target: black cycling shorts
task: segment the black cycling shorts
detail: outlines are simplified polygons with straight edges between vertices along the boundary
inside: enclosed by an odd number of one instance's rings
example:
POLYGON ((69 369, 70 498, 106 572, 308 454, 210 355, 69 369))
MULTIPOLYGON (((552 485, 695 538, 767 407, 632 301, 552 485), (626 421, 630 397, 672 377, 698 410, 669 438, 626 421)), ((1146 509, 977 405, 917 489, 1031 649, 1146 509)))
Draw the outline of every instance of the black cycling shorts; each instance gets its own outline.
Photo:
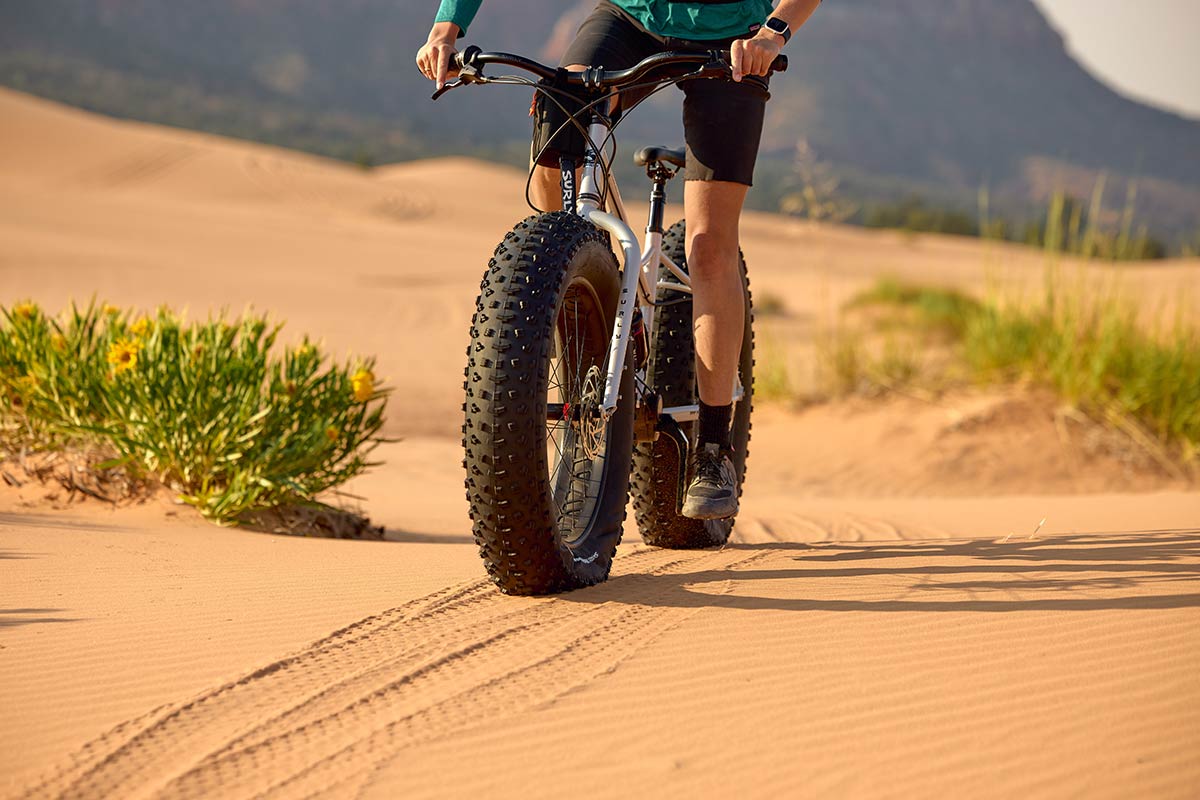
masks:
MULTIPOLYGON (((746 76, 740 83, 718 79, 695 79, 679 84, 684 93, 683 124, 687 153, 686 180, 723 181, 751 185, 762 130, 769 83, 766 77, 746 76)), ((560 62, 564 66, 579 64, 612 70, 627 69, 650 55, 663 51, 727 49, 734 39, 707 41, 685 40, 652 35, 622 10, 607 0, 601 0, 583 24, 560 62)), ((572 124, 560 129, 567 116, 554 104, 539 96, 535 105, 535 125, 532 152, 541 166, 558 167, 563 154, 582 159, 584 138, 572 124), (560 131, 549 144, 545 144, 556 131, 560 131)), ((621 93, 621 107, 628 108, 648 91, 621 93)), ((571 112, 583 104, 563 103, 571 112)))

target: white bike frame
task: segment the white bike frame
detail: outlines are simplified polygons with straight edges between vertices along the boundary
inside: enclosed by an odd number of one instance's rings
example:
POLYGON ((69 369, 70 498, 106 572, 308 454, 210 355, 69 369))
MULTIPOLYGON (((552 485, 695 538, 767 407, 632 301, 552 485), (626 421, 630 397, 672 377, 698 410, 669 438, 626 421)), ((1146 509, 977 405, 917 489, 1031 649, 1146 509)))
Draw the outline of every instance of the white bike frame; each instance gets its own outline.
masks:
MULTIPOLYGON (((601 411, 606 422, 614 414, 618 404, 621 372, 628 351, 634 308, 639 308, 648 337, 652 331, 658 290, 665 288, 691 295, 692 287, 689 275, 662 252, 662 232, 654 228, 653 214, 647 227, 645 244, 641 246, 628 222, 619 191, 611 172, 611 163, 615 148, 609 153, 597 153, 590 143, 611 141, 609 128, 604 123, 594 122, 589 127, 589 144, 580 176, 576 214, 611 234, 621 248, 623 260, 620 291, 613 334, 609 348, 604 395, 601 411), (600 190, 605 174, 609 175, 606 196, 600 190), (607 198, 608 211, 602 210, 600 204, 602 195, 607 198), (610 169, 601 169, 601 157, 610 169)), ((662 412, 679 423, 694 421, 698 416, 698 404, 665 408, 662 412)), ((733 399, 736 404, 745 395, 739 376, 735 377, 733 399)))

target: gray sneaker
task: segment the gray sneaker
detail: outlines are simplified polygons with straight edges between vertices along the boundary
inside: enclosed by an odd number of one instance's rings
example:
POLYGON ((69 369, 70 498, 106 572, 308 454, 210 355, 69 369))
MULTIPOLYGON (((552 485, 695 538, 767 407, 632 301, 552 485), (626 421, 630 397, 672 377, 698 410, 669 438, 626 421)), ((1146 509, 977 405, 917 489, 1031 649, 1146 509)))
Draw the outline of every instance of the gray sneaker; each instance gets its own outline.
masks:
POLYGON ((736 472, 729 452, 723 450, 716 444, 706 443, 697 454, 694 477, 687 491, 682 511, 683 516, 695 519, 726 519, 735 515, 739 509, 736 472))

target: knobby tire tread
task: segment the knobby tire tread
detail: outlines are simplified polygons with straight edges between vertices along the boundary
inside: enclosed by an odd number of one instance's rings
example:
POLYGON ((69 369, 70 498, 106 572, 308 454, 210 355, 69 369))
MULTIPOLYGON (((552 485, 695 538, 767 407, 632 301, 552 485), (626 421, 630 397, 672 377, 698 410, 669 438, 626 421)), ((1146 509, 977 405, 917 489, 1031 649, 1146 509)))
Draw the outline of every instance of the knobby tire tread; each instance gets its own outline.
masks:
MULTIPOLYGON (((465 485, 476 542, 490 578, 505 594, 530 595, 557 593, 606 580, 624 519, 632 443, 632 402, 623 402, 613 418, 609 446, 625 453, 609 458, 595 536, 595 558, 582 564, 558 535, 547 465, 545 412, 548 359, 562 293, 581 263, 615 307, 619 286, 619 271, 606 235, 576 215, 556 212, 531 216, 510 231, 496 249, 483 278, 472 321, 464 377, 463 434, 465 485)), ((632 373, 625 368, 622 399, 632 398, 632 373)))

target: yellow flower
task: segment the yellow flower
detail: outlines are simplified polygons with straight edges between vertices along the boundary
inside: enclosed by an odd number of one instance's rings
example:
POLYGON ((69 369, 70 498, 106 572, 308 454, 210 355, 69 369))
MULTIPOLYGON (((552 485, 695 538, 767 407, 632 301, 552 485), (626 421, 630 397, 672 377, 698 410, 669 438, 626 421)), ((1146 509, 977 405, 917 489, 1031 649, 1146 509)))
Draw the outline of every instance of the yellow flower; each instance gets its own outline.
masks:
POLYGON ((23 375, 17 379, 18 386, 24 391, 28 392, 36 388, 38 384, 38 381, 36 377, 31 375, 23 375))
POLYGON ((326 428, 325 434, 328 440, 332 442, 338 440, 339 432, 334 426, 330 426, 326 428))
POLYGON ((296 349, 294 354, 296 358, 303 358, 314 352, 314 348, 309 343, 304 343, 296 349))
POLYGON ((35 316, 38 310, 37 305, 27 302, 15 306, 13 310, 14 315, 22 318, 29 319, 35 316))
POLYGON ((121 309, 117 306, 105 303, 102 308, 102 313, 111 316, 115 316, 120 313, 121 309))
POLYGON ((364 369, 360 369, 353 374, 351 378, 354 399, 358 402, 366 402, 372 397, 375 387, 375 376, 371 371, 364 369))
POLYGON ((134 369, 137 365, 138 355, 143 346, 140 341, 128 339, 120 339, 111 345, 107 354, 107 362, 114 367, 114 375, 134 369))
POLYGON ((64 337, 59 333, 56 332, 51 335, 51 342, 53 347, 57 350, 61 351, 65 349, 66 341, 64 337))
POLYGON ((151 323, 149 319, 145 317, 141 317, 130 326, 130 330, 133 335, 140 338, 145 336, 150 329, 151 323))

